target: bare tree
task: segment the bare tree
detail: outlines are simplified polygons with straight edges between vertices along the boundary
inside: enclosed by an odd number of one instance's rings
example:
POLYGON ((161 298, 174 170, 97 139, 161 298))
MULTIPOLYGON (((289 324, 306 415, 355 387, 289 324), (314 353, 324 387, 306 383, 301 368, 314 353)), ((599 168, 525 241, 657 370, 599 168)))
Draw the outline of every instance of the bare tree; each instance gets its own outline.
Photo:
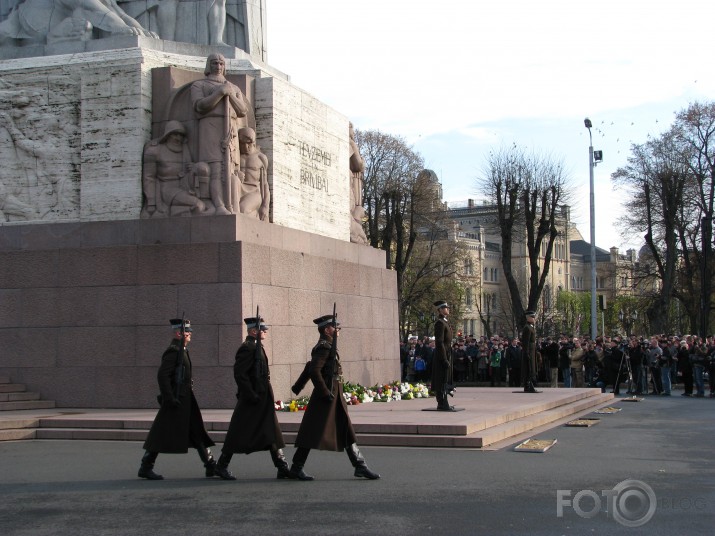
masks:
POLYGON ((563 163, 552 158, 527 153, 515 145, 489 155, 483 176, 479 180, 480 189, 497 206, 497 220, 501 237, 501 262, 510 295, 513 317, 523 323, 525 309, 536 309, 545 285, 550 267, 554 242, 559 233, 558 217, 561 205, 568 203, 567 194, 568 180, 563 163), (522 300, 521 291, 512 266, 514 251, 524 248, 529 265, 526 304, 522 300))
MULTIPOLYGON (((678 113, 672 129, 672 138, 680 157, 681 162, 687 170, 692 182, 697 210, 682 214, 684 220, 689 221, 689 229, 697 230, 682 237, 684 256, 684 262, 694 261, 697 265, 693 270, 698 273, 699 291, 697 297, 699 322, 697 328, 701 336, 706 336, 710 331, 711 296, 713 287, 713 270, 712 263, 713 215, 715 196, 715 102, 692 104, 686 109, 678 113), (686 247, 686 236, 692 238, 686 247)), ((694 277, 686 280, 692 283, 694 277)))
POLYGON ((617 184, 625 186, 631 194, 625 226, 642 231, 653 262, 640 263, 641 279, 657 278, 659 285, 652 288, 652 301, 647 312, 650 328, 656 332, 667 331, 674 323, 667 320, 673 316, 672 299, 678 300, 687 317, 690 330, 705 335, 710 331, 711 301, 714 274, 712 265, 713 215, 715 196, 715 102, 691 104, 687 109, 680 111, 670 129, 656 138, 649 138, 645 144, 632 146, 628 165, 618 170, 612 177, 617 184))
MULTIPOLYGON (((404 336, 411 325, 417 325, 416 317, 432 310, 431 301, 437 298, 446 299, 455 305, 461 299, 461 288, 453 283, 464 258, 460 253, 464 247, 454 239, 453 225, 441 200, 441 189, 435 173, 423 169, 423 159, 401 138, 375 131, 356 131, 355 138, 365 162, 364 183, 364 200, 367 218, 367 235, 370 246, 386 250, 386 267, 396 271, 401 325, 404 336)), ((457 307, 452 313, 458 317, 457 307)))

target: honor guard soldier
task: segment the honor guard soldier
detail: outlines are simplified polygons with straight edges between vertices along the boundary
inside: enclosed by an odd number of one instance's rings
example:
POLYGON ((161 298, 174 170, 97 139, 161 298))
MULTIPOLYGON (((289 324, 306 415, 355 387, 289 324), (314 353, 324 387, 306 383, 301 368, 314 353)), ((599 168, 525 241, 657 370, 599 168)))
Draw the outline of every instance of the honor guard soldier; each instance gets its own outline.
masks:
POLYGON ((216 464, 208 447, 215 445, 206 432, 200 410, 193 392, 192 383, 192 368, 189 353, 186 348, 191 340, 192 330, 190 321, 181 319, 170 319, 173 335, 173 339, 162 357, 162 361, 157 376, 160 394, 157 398, 161 406, 156 416, 143 447, 145 451, 138 474, 139 477, 151 480, 163 480, 162 476, 152 471, 159 453, 187 453, 189 447, 195 448, 204 464, 206 477, 214 477, 216 464))
POLYGON ((318 327, 320 338, 311 353, 310 378, 314 386, 307 409, 301 423, 295 442, 297 449, 293 457, 290 472, 290 478, 306 481, 313 480, 313 477, 304 473, 303 468, 311 449, 338 451, 345 450, 351 463, 355 469, 354 476, 377 480, 381 476, 369 469, 356 444, 356 436, 352 426, 343 392, 341 377, 342 371, 337 350, 337 339, 340 328, 335 313, 312 320, 318 327))
POLYGON ((234 376, 237 386, 237 401, 217 465, 216 472, 223 480, 235 480, 235 476, 227 469, 234 453, 249 453, 268 450, 277 471, 277 479, 289 479, 289 469, 282 449, 285 445, 276 415, 267 356, 261 342, 267 338, 268 327, 260 317, 244 318, 247 329, 247 337, 236 353, 234 368, 234 376))
POLYGON ((524 393, 536 393, 540 392, 535 389, 536 375, 536 370, 535 366, 536 358, 536 335, 534 326, 536 313, 530 310, 525 312, 526 320, 526 324, 523 329, 521 334, 522 356, 522 366, 524 393))
POLYGON ((448 303, 444 300, 434 301, 434 305, 437 309, 439 315, 434 325, 435 347, 432 370, 432 389, 435 393, 437 400, 437 410, 444 411, 455 411, 454 407, 449 405, 447 398, 454 390, 451 382, 452 374, 451 347, 453 334, 452 329, 448 322, 448 318, 450 311, 448 303))

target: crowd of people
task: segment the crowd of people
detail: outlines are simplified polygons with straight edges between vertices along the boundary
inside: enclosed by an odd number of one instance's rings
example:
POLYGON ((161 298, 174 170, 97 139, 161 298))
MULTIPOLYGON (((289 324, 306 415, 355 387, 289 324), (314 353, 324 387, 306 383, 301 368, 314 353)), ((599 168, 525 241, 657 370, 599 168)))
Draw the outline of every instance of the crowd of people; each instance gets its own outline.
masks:
MULTIPOLYGON (((554 387, 597 387, 618 394, 625 385, 627 394, 671 396, 673 384, 683 384, 682 396, 706 397, 706 378, 710 397, 715 397, 713 377, 715 373, 715 336, 708 337, 664 335, 648 337, 599 337, 592 341, 589 337, 542 337, 537 343, 536 372, 539 385, 554 387)), ((522 347, 519 338, 466 336, 455 339, 451 347, 453 378, 455 383, 487 383, 491 386, 519 387, 522 382, 522 347)), ((400 345, 402 381, 429 383, 435 347, 434 337, 411 337, 400 345)))

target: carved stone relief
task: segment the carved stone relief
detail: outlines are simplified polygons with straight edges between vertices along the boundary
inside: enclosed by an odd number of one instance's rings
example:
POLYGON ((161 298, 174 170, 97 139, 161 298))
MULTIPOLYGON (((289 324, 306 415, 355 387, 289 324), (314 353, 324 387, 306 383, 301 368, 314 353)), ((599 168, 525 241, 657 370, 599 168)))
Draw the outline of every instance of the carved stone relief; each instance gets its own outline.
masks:
POLYGON ((75 94, 79 92, 78 84, 68 76, 54 76, 40 79, 28 80, 23 84, 0 83, 0 177, 0 221, 14 221, 55 220, 78 215, 80 174, 79 145, 80 141, 79 116, 76 104, 53 102, 53 98, 58 98, 57 93, 75 94))
POLYGON ((225 60, 221 54, 211 54, 207 59, 204 74, 169 68, 156 69, 153 74, 153 121, 155 133, 161 127, 161 133, 144 148, 142 177, 144 194, 142 217, 156 217, 206 215, 225 215, 243 212, 267 221, 270 198, 267 177, 268 161, 255 144, 255 121, 253 107, 246 93, 252 94, 251 78, 244 76, 225 77, 225 60), (241 155, 239 133, 243 133, 243 147, 245 154, 241 155), (248 174, 241 168, 248 165, 248 174))
POLYGON ((350 176, 350 241, 354 243, 363 244, 367 244, 368 241, 362 225, 365 214, 363 206, 363 188, 365 163, 359 152, 359 149, 355 141, 354 128, 350 122, 349 131, 349 154, 350 176))
POLYGON ((0 47, 53 44, 68 41, 84 41, 114 35, 132 35, 204 45, 236 47, 245 51, 254 58, 266 62, 266 19, 265 0, 0 0, 0 47))

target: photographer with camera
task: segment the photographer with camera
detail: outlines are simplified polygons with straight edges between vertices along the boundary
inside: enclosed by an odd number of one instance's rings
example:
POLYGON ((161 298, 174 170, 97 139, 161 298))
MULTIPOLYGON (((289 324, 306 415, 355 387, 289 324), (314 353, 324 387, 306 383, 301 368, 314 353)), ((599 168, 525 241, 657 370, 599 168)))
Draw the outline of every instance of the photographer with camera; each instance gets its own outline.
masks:
POLYGON ((621 369, 621 366, 624 360, 624 353, 619 347, 619 341, 615 339, 610 341, 604 351, 604 367, 607 380, 607 384, 612 384, 613 388, 612 392, 617 395, 620 394, 620 382, 624 380, 624 375, 621 369))
POLYGON ((571 386, 571 369, 570 365, 571 361, 571 352, 574 347, 573 343, 564 335, 562 334, 559 345, 560 346, 559 351, 558 367, 562 372, 564 387, 569 389, 571 386))
POLYGON ((581 342, 580 338, 573 338, 573 345, 574 347, 571 351, 570 360, 570 364, 572 380, 572 386, 576 388, 580 388, 584 387, 584 360, 586 344, 581 342))
POLYGON ((684 391, 681 396, 691 397, 693 393, 693 373, 692 364, 690 358, 690 352, 688 343, 685 339, 680 342, 677 358, 677 366, 678 370, 681 374, 684 388, 684 391))
POLYGON ((629 342, 626 353, 631 365, 632 377, 633 383, 631 386, 629 394, 642 395, 644 389, 645 383, 642 366, 644 358, 644 353, 637 339, 632 337, 629 342))
POLYGON ((647 365, 651 373, 651 379, 653 386, 653 390, 649 394, 659 395, 662 391, 662 385, 659 367, 663 352, 659 345, 658 337, 651 337, 647 353, 647 365))
POLYGON ((671 396, 671 367, 673 363, 673 356, 671 353, 671 348, 669 347, 667 339, 662 339, 658 342, 662 352, 662 354, 659 359, 659 365, 661 377, 661 385, 662 387, 661 396, 671 396))
POLYGON ((588 387, 592 383, 597 371, 597 365, 599 361, 598 356, 595 350, 595 343, 591 341, 586 344, 586 350, 583 359, 585 371, 585 383, 588 387))
POLYGON ((550 384, 551 388, 558 388, 558 371, 559 349, 559 344, 548 336, 541 346, 541 353, 544 359, 544 365, 548 368, 550 384))

